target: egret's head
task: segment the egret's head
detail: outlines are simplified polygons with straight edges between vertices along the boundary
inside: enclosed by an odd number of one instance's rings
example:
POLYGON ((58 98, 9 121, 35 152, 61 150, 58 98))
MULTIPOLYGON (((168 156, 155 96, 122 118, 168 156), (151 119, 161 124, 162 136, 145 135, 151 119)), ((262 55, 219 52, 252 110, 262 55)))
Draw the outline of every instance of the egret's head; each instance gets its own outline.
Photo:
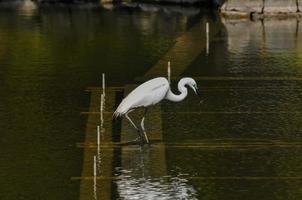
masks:
MULTIPOLYGON (((200 97, 200 95, 196 81, 192 78, 185 78, 186 84, 188 86, 192 88, 192 89, 195 93, 197 95, 200 97)), ((202 103, 202 100, 199 102, 202 103)))
POLYGON ((192 88, 193 91, 198 95, 199 94, 198 91, 198 87, 195 80, 192 78, 184 78, 186 79, 185 82, 186 80, 186 85, 192 88))

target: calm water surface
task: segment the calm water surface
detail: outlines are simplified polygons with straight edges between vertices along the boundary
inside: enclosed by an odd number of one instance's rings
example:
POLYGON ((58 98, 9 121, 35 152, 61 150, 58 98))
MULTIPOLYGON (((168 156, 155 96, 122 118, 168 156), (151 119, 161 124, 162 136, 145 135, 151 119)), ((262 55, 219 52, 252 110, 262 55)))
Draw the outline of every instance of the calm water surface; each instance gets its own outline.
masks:
MULTIPOLYGON (((137 84, 136 77, 143 77, 149 69, 173 47, 179 37, 196 26, 210 20, 211 38, 209 56, 203 48, 181 74, 174 75, 172 86, 176 85, 179 76, 191 76, 196 78, 202 92, 204 103, 198 106, 198 99, 190 93, 186 101, 177 104, 164 101, 160 107, 161 132, 163 136, 163 142, 146 147, 115 147, 111 183, 111 198, 132 199, 301 199, 302 176, 301 172, 302 112, 301 100, 302 82, 302 26, 296 19, 286 20, 267 20, 260 22, 222 20, 214 14, 197 9, 166 6, 134 5, 102 8, 96 5, 74 6, 57 5, 37 7, 29 2, 0 4, 0 151, 0 199, 79 199, 81 183, 70 178, 79 177, 83 169, 83 148, 76 148, 76 142, 84 142, 87 117, 80 114, 88 108, 91 95, 84 90, 89 87, 100 85, 102 72, 106 72, 108 85, 123 87, 128 84, 137 84)), ((189 35, 190 42, 205 37, 205 32, 189 35)), ((87 194, 86 200, 95 198, 94 194, 87 194)), ((100 189, 104 183, 99 182, 100 189)))

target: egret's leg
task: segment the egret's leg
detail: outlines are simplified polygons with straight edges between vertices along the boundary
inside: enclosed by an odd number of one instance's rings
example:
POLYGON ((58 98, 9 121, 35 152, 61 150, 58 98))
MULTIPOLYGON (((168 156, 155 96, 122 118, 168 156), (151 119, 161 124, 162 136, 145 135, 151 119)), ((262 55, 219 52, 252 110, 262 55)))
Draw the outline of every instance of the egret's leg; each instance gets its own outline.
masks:
POLYGON ((126 116, 126 117, 137 131, 139 131, 139 130, 135 124, 128 115, 128 113, 124 115, 126 116))
POLYGON ((147 144, 149 143, 149 140, 146 133, 144 125, 145 115, 146 117, 147 111, 149 109, 145 108, 145 111, 143 117, 141 121, 141 127, 143 131, 145 139, 147 144))
POLYGON ((142 142, 142 135, 140 131, 133 121, 131 119, 128 114, 131 112, 133 111, 131 111, 127 113, 126 112, 125 116, 137 131, 140 139, 142 142))

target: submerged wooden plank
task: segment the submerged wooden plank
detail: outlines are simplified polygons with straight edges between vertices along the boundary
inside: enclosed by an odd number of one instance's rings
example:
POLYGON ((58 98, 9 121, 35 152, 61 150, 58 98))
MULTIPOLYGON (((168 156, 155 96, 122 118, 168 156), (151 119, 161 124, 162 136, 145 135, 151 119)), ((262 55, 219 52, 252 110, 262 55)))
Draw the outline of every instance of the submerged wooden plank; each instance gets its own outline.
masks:
MULTIPOLYGON (((184 177, 188 180, 271 180, 275 181, 290 180, 296 181, 297 180, 302 180, 302 177, 300 176, 207 176, 194 176, 190 177, 184 177)), ((95 177, 92 176, 88 177, 72 177, 72 180, 93 180, 94 178, 95 177)), ((97 180, 108 180, 106 179, 114 180, 118 180, 122 178, 116 177, 104 177, 98 176, 100 177, 96 177, 97 180)), ((163 179, 167 179, 172 178, 169 176, 164 176, 163 179)))
MULTIPOLYGON (((108 149, 104 150, 104 148, 93 148, 95 149, 88 148, 84 148, 83 168, 81 176, 86 177, 93 176, 94 156, 96 156, 97 160, 97 176, 108 177, 112 177, 113 148, 108 149)), ((86 181, 85 179, 81 179, 80 190, 80 200, 101 199, 111 199, 111 190, 112 180, 110 178, 106 179, 98 179, 94 182, 86 181)), ((88 114, 87 121, 85 139, 85 144, 92 144, 97 145, 97 126, 101 126, 101 122, 100 115, 92 114, 88 114)), ((103 143, 108 143, 112 142, 112 119, 111 115, 103 115, 104 122, 103 123, 103 128, 101 131, 100 137, 101 143, 100 147, 101 147, 103 143)), ((89 112, 100 112, 101 91, 99 87, 99 89, 91 90, 91 98, 90 103, 89 112)), ((106 91, 106 103, 105 110, 109 110, 112 111, 115 101, 115 91, 108 88, 106 91)))
MULTIPOLYGON (((161 114, 165 114, 167 115, 171 114, 176 115, 196 115, 215 114, 219 114, 217 115, 226 114, 231 114, 229 115, 238 114, 301 114, 302 112, 300 111, 224 111, 198 111, 194 112, 194 111, 173 111, 169 112, 161 112, 161 114)), ((82 114, 93 115, 99 115, 99 112, 82 112, 82 114)), ((113 112, 108 113, 104 113, 104 114, 112 116, 113 112)))
MULTIPOLYGON (((180 76, 191 63, 205 50, 207 46, 205 33, 206 31, 206 23, 207 23, 206 19, 201 19, 199 23, 197 23, 182 35, 176 39, 176 43, 174 45, 144 76, 137 79, 138 80, 145 80, 156 77, 161 76, 167 76, 167 65, 168 61, 171 61, 171 67, 172 75, 176 77, 180 76), (204 35, 204 37, 201 36, 204 35)), ((209 41, 211 42, 216 34, 217 34, 219 30, 217 26, 211 26, 210 22, 210 37, 209 41)))
MULTIPOLYGON (((147 80, 147 79, 159 76, 166 76, 167 69, 166 68, 168 61, 172 61, 172 72, 174 76, 180 76, 183 72, 206 47, 206 38, 200 37, 200 36, 205 30, 206 21, 202 21, 198 23, 187 32, 178 38, 175 45, 142 77, 136 80, 147 80)), ((162 145, 153 145, 145 147, 141 147, 140 145, 122 146, 121 153, 121 168, 126 171, 130 172, 132 179, 138 179, 148 177, 162 177, 167 175, 165 145, 162 145)), ((152 108, 149 108, 145 121, 145 127, 150 141, 162 141, 163 139, 161 106, 157 105, 152 108)), ((138 136, 136 131, 126 119, 123 119, 122 123, 121 138, 121 143, 123 143, 134 140, 138 136)), ((121 176, 123 180, 117 181, 119 192, 122 196, 127 188, 128 187, 123 188, 129 174, 126 176, 121 176)), ((131 116, 138 126, 144 111, 142 110, 137 110, 129 115, 131 116)), ((138 85, 127 85, 125 88, 125 96, 138 85)), ((216 30, 212 31, 214 35, 216 30)))
MULTIPOLYGON (((100 87, 89 87, 85 90, 88 92, 98 91, 102 91, 102 88, 100 87)), ((123 91, 123 87, 113 87, 111 86, 109 91, 123 91)))
MULTIPOLYGON (((190 149, 194 148, 215 149, 221 148, 226 149, 243 149, 243 148, 247 149, 254 148, 300 148, 302 147, 302 143, 298 142, 242 142, 234 140, 233 142, 189 142, 175 143, 171 142, 167 143, 162 143, 152 144, 150 148, 159 148, 161 145, 161 148, 166 148, 170 149, 177 148, 181 148, 190 149)), ((113 148, 123 148, 125 152, 126 151, 135 151, 138 149, 136 148, 128 148, 131 147, 125 148, 125 145, 121 144, 106 144, 101 146, 102 150, 107 149, 109 150, 113 148)), ((94 144, 95 145, 87 145, 89 146, 82 145, 78 147, 85 148, 90 148, 94 149, 98 146, 94 144)))
MULTIPOLYGON (((206 80, 212 81, 210 80, 221 81, 302 81, 302 77, 290 76, 259 76, 255 77, 251 76, 203 76, 201 77, 194 77, 195 80, 203 80, 208 81, 206 80)), ((178 80, 178 77, 171 77, 172 80, 178 80)))

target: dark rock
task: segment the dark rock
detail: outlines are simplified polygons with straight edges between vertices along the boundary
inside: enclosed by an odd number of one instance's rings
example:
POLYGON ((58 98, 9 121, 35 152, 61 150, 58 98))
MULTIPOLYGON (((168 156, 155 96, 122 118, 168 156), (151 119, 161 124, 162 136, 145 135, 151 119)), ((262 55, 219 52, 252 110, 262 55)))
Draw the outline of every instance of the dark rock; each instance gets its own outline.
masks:
POLYGON ((212 2, 216 5, 220 6, 224 4, 223 3, 226 1, 224 0, 212 0, 212 2))
POLYGON ((56 4, 56 3, 77 4, 91 2, 101 2, 97 0, 31 0, 40 4, 56 4))

